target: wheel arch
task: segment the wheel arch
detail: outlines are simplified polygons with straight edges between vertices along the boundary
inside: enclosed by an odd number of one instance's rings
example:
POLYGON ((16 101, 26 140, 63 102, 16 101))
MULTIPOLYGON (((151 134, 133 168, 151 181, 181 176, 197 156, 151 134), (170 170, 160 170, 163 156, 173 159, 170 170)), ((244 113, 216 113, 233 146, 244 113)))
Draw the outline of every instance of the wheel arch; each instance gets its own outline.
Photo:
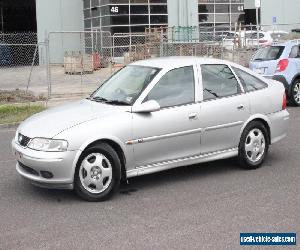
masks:
POLYGON ((266 127, 268 134, 268 144, 271 144, 271 125, 270 121, 267 116, 263 115, 256 115, 251 117, 244 123, 244 124, 240 132, 240 140, 242 135, 242 134, 245 128, 252 122, 256 121, 260 122, 266 127))
POLYGON ((83 152, 87 149, 101 143, 105 143, 112 147, 116 152, 119 157, 121 164, 121 170, 120 177, 121 175, 121 180, 125 180, 127 179, 126 170, 126 159, 125 150, 120 141, 119 141, 115 138, 102 137, 102 138, 93 139, 89 141, 82 145, 79 151, 80 152, 76 157, 74 161, 74 163, 73 176, 75 174, 75 170, 77 166, 78 161, 83 152))
POLYGON ((295 75, 292 80, 288 91, 288 95, 289 97, 292 93, 293 84, 294 84, 296 80, 300 80, 300 73, 299 73, 295 75))
POLYGON ((293 84, 296 80, 300 80, 300 73, 299 73, 295 75, 292 81, 293 84))

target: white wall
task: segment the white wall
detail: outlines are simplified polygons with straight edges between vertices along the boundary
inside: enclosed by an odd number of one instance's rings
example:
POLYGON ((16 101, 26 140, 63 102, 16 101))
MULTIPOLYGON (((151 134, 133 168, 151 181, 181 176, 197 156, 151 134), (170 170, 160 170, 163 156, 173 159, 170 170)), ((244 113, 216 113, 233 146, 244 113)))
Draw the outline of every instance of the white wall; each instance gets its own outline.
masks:
POLYGON ((168 25, 169 27, 178 26, 198 26, 198 0, 168 0, 168 25))
MULTIPOLYGON (((283 30, 289 31, 294 28, 300 28, 300 0, 261 0, 261 25, 271 25, 263 29, 270 30, 274 28, 278 29, 283 30), (276 24, 291 24, 293 25, 280 25, 272 27, 273 23, 273 17, 276 17, 276 24)), ((255 8, 254 5, 255 0, 245 0, 245 9, 251 9, 255 8)))
MULTIPOLYGON (((300 0, 262 0, 261 3, 262 4, 261 9, 261 23, 264 24, 272 24, 273 17, 276 17, 278 25, 279 24, 293 24, 300 23, 300 0)), ((287 26, 280 26, 280 29, 284 29, 288 31, 289 31, 293 28, 300 28, 300 26, 298 25, 291 25, 287 26)))
MULTIPOLYGON (((38 42, 44 42, 46 37, 46 32, 59 31, 84 31, 83 16, 83 4, 82 0, 36 0, 37 24, 38 42)), ((72 51, 81 50, 83 45, 79 35, 50 35, 50 45, 51 63, 62 63, 65 51, 72 51)), ((40 62, 43 63, 45 62, 45 57, 44 59, 45 51, 41 46, 40 57, 40 62)))
POLYGON ((254 9, 255 7, 255 0, 244 0, 244 9, 254 9))

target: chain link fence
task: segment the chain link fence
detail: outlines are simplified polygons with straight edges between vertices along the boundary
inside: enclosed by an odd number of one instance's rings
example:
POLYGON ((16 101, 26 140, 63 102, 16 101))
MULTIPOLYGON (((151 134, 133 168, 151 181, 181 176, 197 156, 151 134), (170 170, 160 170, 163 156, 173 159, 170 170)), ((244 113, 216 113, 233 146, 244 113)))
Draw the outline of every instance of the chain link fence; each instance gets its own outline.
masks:
POLYGON ((48 89, 46 82, 46 68, 44 64, 46 60, 46 48, 44 43, 38 43, 36 33, 12 33, 8 34, 0 34, 0 90, 15 90, 34 91, 47 97, 48 89))
POLYGON ((0 67, 11 66, 27 66, 32 64, 32 61, 34 61, 34 65, 38 65, 38 58, 35 54, 37 53, 37 37, 35 33, 15 33, 13 34, 0 34, 0 67))
POLYGON ((194 27, 163 27, 147 29, 142 33, 120 33, 112 34, 98 30, 79 32, 50 32, 43 43, 38 43, 36 33, 0 34, 0 89, 21 89, 54 98, 58 97, 83 96, 87 95, 97 88, 101 83, 117 70, 130 63, 139 60, 156 57, 175 56, 193 56, 206 57, 229 60, 247 67, 251 58, 258 48, 270 44, 267 37, 271 37, 273 41, 278 42, 286 40, 300 38, 299 33, 283 31, 292 27, 297 31, 300 25, 289 25, 263 26, 257 27, 252 25, 246 26, 236 24, 232 26, 226 26, 208 27, 204 26, 194 27))
POLYGON ((49 94, 52 97, 59 97, 64 96, 67 92, 70 95, 87 95, 92 91, 111 74, 109 69, 112 59, 112 53, 113 49, 111 35, 109 32, 102 32, 98 30, 92 30, 94 31, 78 32, 51 32, 48 36, 48 61, 47 65, 50 85, 49 94))

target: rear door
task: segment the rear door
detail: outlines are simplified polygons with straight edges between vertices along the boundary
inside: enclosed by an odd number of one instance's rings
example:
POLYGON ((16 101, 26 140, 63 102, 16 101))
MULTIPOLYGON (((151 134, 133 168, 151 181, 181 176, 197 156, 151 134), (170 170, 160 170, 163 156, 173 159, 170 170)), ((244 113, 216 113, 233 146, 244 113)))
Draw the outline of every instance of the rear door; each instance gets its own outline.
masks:
POLYGON ((246 92, 249 99, 251 110, 251 114, 269 114, 274 112, 274 103, 273 103, 274 97, 272 97, 273 100, 270 100, 270 91, 268 90, 268 86, 265 82, 253 75, 248 73, 241 69, 240 68, 232 67, 232 68, 234 72, 237 76, 242 84, 245 91, 246 92), (263 101, 258 101, 260 100, 265 100, 263 101))
POLYGON ((202 90, 203 100, 201 104, 200 121, 203 132, 201 138, 201 153, 207 153, 231 149, 238 147, 241 129, 244 123, 249 117, 250 113, 249 104, 249 100, 242 87, 229 67, 224 64, 205 64, 201 65, 202 85, 202 90))

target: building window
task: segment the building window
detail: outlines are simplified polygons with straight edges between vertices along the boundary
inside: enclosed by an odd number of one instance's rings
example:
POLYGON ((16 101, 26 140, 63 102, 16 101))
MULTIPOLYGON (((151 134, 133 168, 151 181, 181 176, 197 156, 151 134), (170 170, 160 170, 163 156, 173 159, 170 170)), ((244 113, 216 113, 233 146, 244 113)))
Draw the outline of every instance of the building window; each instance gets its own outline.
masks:
POLYGON ((112 34, 117 33, 126 33, 145 32, 145 29, 154 26, 168 26, 167 0, 83 0, 84 12, 84 18, 85 30, 89 30, 101 27, 101 30, 111 32, 112 34))
POLYGON ((204 26, 202 25, 209 26, 215 26, 219 25, 232 26, 236 23, 244 23, 244 0, 198 0, 198 5, 199 25, 204 26))

